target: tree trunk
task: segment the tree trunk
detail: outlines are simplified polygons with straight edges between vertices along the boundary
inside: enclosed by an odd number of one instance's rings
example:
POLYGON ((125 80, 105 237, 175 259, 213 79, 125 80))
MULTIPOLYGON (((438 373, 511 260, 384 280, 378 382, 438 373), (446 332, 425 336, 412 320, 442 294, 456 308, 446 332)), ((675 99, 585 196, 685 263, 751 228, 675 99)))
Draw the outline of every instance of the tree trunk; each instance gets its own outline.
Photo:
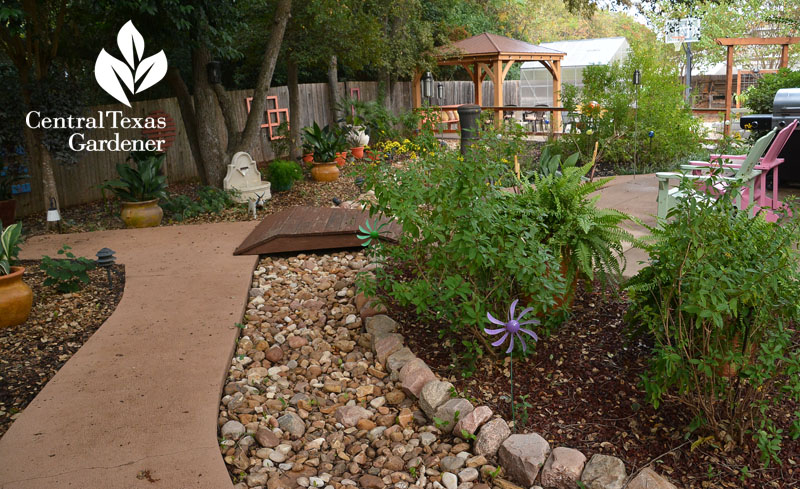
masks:
POLYGON ((209 185, 208 178, 204 164, 197 132, 197 128, 196 117, 193 100, 178 69, 172 66, 167 73, 166 79, 177 99, 185 132, 188 140, 198 175, 204 185, 209 185))
POLYGON ((300 123, 300 107, 299 94, 298 71, 298 66, 291 53, 289 53, 287 61, 287 67, 288 75, 287 80, 289 99, 289 122, 290 154, 290 158, 296 160, 301 156, 300 123))
POLYGON ((270 31, 270 38, 262 62, 253 96, 250 113, 246 121, 244 129, 235 141, 229 141, 227 154, 231 156, 237 151, 249 151, 260 133, 263 116, 266 109, 266 98, 271 82, 274 70, 280 51, 284 35, 291 11, 291 0, 280 0, 273 21, 273 25, 270 31))
MULTIPOLYGON (((48 150, 42 142, 41 137, 37 130, 30 129, 27 125, 24 125, 24 133, 26 149, 29 159, 33 163, 38 163, 42 181, 42 192, 43 206, 45 211, 49 209, 52 202, 57 210, 60 210, 60 201, 53 168, 53 160, 48 150)), ((51 224, 47 223, 48 229, 51 224)))
POLYGON ((338 117, 338 113, 337 109, 338 103, 338 67, 337 58, 334 54, 329 60, 328 71, 328 88, 330 105, 329 103, 329 115, 331 124, 336 124, 338 117))
POLYGON ((195 119, 199 151, 208 184, 214 186, 221 187, 226 173, 227 163, 220 128, 217 100, 213 90, 208 82, 206 66, 211 59, 209 51, 204 45, 192 49, 192 59, 194 79, 194 97, 195 119))
POLYGON ((384 71, 384 72, 380 74, 380 79, 383 86, 383 98, 382 102, 387 109, 391 110, 392 106, 392 93, 391 76, 388 71, 384 71))

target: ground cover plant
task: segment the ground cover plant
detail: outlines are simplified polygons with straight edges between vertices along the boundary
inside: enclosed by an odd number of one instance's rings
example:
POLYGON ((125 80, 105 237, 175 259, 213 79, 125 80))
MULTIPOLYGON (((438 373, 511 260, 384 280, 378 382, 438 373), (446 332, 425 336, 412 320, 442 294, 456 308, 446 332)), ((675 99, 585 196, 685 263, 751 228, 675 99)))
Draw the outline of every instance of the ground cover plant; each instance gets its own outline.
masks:
POLYGON ((186 219, 196 217, 203 214, 218 214, 224 210, 233 208, 240 205, 234 200, 235 195, 234 191, 220 189, 215 187, 203 186, 198 189, 195 197, 180 193, 168 194, 161 205, 168 218, 175 221, 182 221, 186 219))
POLYGON ((800 401, 800 355, 794 326, 800 315, 797 298, 800 293, 800 264, 795 248, 800 236, 800 225, 794 218, 778 224, 768 223, 761 215, 751 219, 746 212, 737 212, 732 205, 732 190, 719 199, 684 199, 672 213, 672 221, 652 230, 653 240, 646 248, 652 261, 627 285, 632 303, 628 318, 637 331, 652 337, 654 342, 653 357, 643 379, 648 401, 656 408, 667 402, 678 402, 694 416, 688 430, 711 436, 720 444, 731 443, 742 446, 747 436, 756 442, 764 464, 781 461, 779 454, 784 438, 800 438, 800 411, 790 416, 791 426, 787 431, 771 415, 773 406, 800 401))
POLYGON ((47 274, 48 278, 44 281, 44 285, 50 286, 54 286, 57 291, 61 293, 65 293, 76 292, 91 281, 88 272, 96 267, 96 261, 83 257, 76 257, 71 251, 71 246, 64 245, 58 250, 57 255, 65 257, 55 259, 46 255, 42 257, 40 268, 47 274))

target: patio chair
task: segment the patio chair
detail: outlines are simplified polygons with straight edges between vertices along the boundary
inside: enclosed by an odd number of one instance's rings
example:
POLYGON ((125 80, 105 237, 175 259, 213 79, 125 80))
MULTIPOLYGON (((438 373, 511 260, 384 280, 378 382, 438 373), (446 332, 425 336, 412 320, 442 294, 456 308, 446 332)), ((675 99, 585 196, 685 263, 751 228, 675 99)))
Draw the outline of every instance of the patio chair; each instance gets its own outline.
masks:
MULTIPOLYGON (((778 157, 789 138, 798 125, 798 119, 779 131, 766 153, 758 162, 754 168, 763 172, 756 178, 754 199, 760 208, 776 210, 781 208, 782 204, 778 198, 778 168, 785 160, 778 157), (767 195, 769 175, 770 170, 772 178, 772 193, 771 197, 767 195)), ((710 162, 690 161, 689 166, 714 167, 723 167, 730 173, 741 167, 743 161, 747 155, 721 155, 713 154, 709 158, 710 162)), ((700 170, 694 170, 695 174, 701 174, 700 170)))
POLYGON ((755 178, 763 172, 754 168, 762 155, 776 135, 778 129, 774 129, 764 136, 757 140, 739 167, 732 176, 721 175, 715 178, 711 188, 705 188, 704 184, 712 178, 709 174, 692 174, 699 170, 711 171, 711 167, 700 167, 689 165, 682 167, 682 172, 660 172, 656 173, 659 183, 657 217, 665 220, 669 212, 676 204, 679 199, 692 198, 701 199, 714 197, 726 192, 732 183, 739 183, 743 184, 735 198, 735 204, 738 209, 744 209, 749 206, 751 198, 754 194, 754 186, 755 178), (679 187, 670 188, 668 183, 672 180, 692 180, 698 182, 697 190, 684 190, 679 187))

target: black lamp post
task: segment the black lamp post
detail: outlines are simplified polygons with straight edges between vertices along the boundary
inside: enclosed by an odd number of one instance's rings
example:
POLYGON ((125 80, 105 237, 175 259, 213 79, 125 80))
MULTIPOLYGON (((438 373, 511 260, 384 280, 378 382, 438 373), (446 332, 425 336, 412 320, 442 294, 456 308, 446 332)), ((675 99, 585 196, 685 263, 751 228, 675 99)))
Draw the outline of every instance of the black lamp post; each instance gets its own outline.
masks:
POLYGON ((423 76, 421 80, 422 96, 428 99, 429 103, 431 98, 433 94, 433 78, 432 73, 428 71, 423 76))
POLYGON ((109 285, 109 289, 111 289, 113 284, 112 281, 111 268, 114 264, 116 259, 114 255, 115 253, 114 251, 108 248, 104 248, 96 253, 97 259, 96 264, 97 262, 98 267, 106 269, 108 278, 109 285))
POLYGON ((222 81, 222 75, 221 62, 216 60, 207 63, 207 72, 208 82, 211 84, 220 84, 222 81))

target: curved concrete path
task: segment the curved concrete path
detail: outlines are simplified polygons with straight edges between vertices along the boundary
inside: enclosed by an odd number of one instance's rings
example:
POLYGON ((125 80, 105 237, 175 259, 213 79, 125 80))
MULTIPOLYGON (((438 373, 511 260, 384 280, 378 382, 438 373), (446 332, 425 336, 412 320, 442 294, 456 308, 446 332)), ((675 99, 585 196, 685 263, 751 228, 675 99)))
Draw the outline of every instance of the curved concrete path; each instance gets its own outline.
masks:
POLYGON ((40 258, 42 254, 54 255, 63 244, 71 245, 77 255, 93 257, 102 246, 116 250, 119 263, 126 265, 126 285, 124 295, 115 312, 55 376, 24 411, 0 441, 0 489, 35 489, 198 488, 221 489, 233 487, 218 448, 216 424, 220 394, 238 331, 234 324, 242 318, 256 256, 234 257, 232 252, 258 222, 241 222, 35 237, 24 246, 22 258, 40 258))

